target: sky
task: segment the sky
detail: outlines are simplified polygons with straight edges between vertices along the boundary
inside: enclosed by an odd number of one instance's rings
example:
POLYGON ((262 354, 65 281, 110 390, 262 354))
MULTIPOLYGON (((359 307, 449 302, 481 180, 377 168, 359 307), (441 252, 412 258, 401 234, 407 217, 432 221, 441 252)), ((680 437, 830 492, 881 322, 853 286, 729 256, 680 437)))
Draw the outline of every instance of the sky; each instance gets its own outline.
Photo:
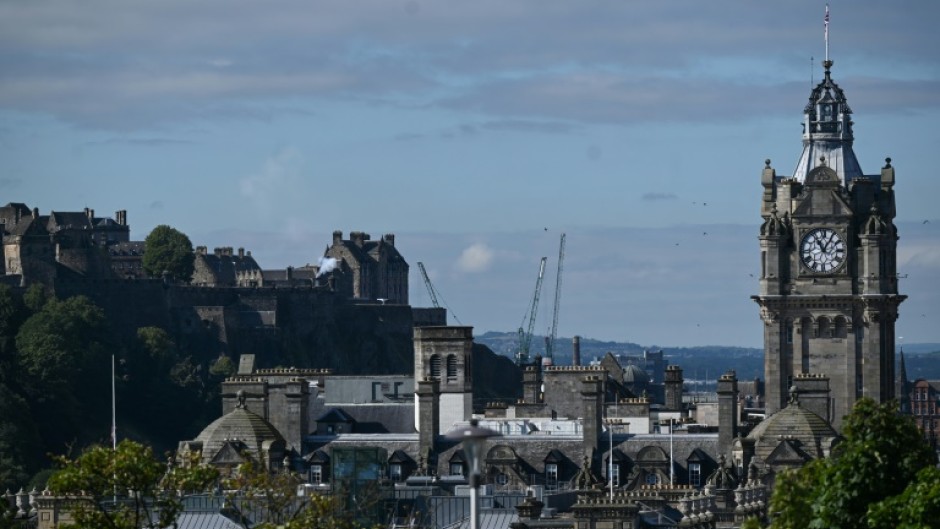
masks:
MULTIPOLYGON (((560 233, 567 234, 558 334, 654 345, 762 345, 762 325, 751 297, 757 290, 760 172, 768 158, 779 174, 791 174, 800 155, 802 108, 822 73, 824 1, 757 2, 740 0, 561 1, 557 0, 395 1, 88 0, 83 2, 0 0, 0 202, 22 201, 44 213, 94 208, 100 217, 126 208, 133 238, 142 240, 155 225, 168 224, 187 233, 196 245, 245 247, 265 269, 316 262, 336 230, 396 234, 396 245, 411 265, 410 290, 413 305, 431 304, 415 263, 422 261, 453 313, 478 333, 518 329, 531 302, 540 256, 550 257, 537 330, 550 326, 560 233)), ((911 297, 901 307, 898 333, 907 342, 940 342, 940 223, 935 198, 940 191, 935 171, 940 113, 940 3, 832 0, 829 47, 835 77, 854 112, 855 151, 865 173, 876 174, 889 156, 897 172, 900 290, 911 297)))

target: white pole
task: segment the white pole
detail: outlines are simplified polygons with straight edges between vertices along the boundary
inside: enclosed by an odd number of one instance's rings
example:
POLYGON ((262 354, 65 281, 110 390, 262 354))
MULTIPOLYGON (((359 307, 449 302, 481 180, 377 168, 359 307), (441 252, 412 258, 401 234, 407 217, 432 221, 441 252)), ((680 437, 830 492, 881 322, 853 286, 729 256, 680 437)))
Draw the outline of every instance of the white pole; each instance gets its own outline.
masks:
POLYGON ((613 446, 612 427, 612 423, 608 421, 608 428, 610 445, 609 456, 609 462, 608 475, 610 491, 609 493, 611 502, 613 501, 614 490, 613 475, 613 446))
MULTIPOLYGON (((478 513, 479 497, 479 484, 475 482, 471 484, 471 490, 470 488, 471 496, 470 525, 471 529, 479 529, 478 513)), ((479 475, 471 476, 471 481, 479 479, 479 475)))
POLYGON ((825 50, 825 59, 828 63, 829 59, 829 6, 827 2, 826 6, 824 22, 825 50))
POLYGON ((674 419, 670 419, 670 487, 674 486, 673 485, 674 476, 673 447, 673 437, 674 423, 674 419))

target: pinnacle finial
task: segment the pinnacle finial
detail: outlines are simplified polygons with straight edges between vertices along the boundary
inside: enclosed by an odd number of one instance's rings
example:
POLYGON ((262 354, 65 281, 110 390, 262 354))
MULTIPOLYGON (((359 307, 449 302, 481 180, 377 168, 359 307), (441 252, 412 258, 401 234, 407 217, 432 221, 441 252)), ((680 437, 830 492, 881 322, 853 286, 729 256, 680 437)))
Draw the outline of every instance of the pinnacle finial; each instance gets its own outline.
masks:
POLYGON ((771 166, 771 161, 768 157, 766 160, 765 158, 765 167, 769 169, 771 166))
POLYGON ((885 160, 886 164, 884 168, 886 169, 892 167, 891 164, 892 160, 890 157, 886 157, 885 160))

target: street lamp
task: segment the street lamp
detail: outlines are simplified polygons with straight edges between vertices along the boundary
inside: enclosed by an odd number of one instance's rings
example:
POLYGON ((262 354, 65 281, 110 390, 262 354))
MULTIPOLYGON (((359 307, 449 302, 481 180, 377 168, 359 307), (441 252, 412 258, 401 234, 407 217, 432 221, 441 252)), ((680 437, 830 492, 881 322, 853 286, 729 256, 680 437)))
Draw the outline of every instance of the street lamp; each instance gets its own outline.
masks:
POLYGON ((469 469, 469 480, 471 496, 470 523, 470 529, 479 529, 478 511, 481 470, 481 462, 483 458, 483 449, 487 438, 500 436, 496 431, 480 427, 476 419, 471 419, 468 426, 451 431, 444 437, 450 440, 462 442, 469 469))

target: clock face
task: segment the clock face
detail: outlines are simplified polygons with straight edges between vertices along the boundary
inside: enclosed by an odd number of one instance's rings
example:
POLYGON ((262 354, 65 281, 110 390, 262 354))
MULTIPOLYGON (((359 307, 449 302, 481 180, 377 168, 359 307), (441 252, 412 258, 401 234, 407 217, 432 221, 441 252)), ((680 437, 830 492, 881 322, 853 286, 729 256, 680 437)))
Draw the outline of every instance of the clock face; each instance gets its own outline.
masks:
POLYGON ((800 254, 803 264, 812 271, 820 273, 826 273, 833 272, 843 264, 846 258, 846 248, 845 243, 839 233, 830 228, 818 228, 810 231, 803 236, 800 246, 800 254))

